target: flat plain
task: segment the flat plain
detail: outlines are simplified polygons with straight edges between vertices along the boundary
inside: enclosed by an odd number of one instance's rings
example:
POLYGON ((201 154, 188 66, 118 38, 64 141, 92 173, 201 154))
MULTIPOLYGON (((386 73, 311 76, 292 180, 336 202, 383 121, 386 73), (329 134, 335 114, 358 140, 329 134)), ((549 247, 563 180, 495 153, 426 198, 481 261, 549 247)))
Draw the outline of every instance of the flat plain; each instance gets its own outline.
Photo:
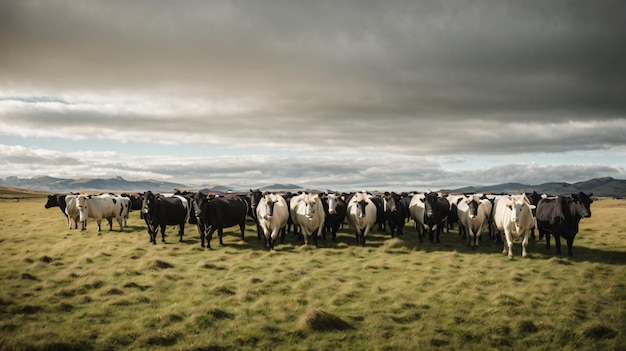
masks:
POLYGON ((553 249, 545 250, 545 240, 530 240, 528 258, 522 258, 520 243, 516 243, 513 261, 501 254, 502 246, 484 236, 477 250, 471 250, 455 229, 442 235, 442 244, 418 243, 412 221, 407 223, 403 236, 392 239, 388 233, 374 231, 365 247, 359 247, 346 225, 334 242, 328 239, 317 248, 302 246, 291 232, 270 252, 264 250, 251 222, 242 241, 234 228, 226 229, 223 248, 213 236, 213 250, 201 249, 196 227, 188 224, 183 244, 177 240, 175 227, 168 227, 167 243, 149 244, 145 224, 134 211, 124 232, 116 226, 99 234, 91 221, 86 232, 67 229, 66 221, 58 208, 44 209, 45 198, 17 200, 0 198, 0 350, 264 350, 406 350, 425 349, 462 350, 511 349, 539 350, 626 350, 626 200, 603 199, 592 203, 592 217, 582 220, 574 245, 574 257, 556 257, 553 249))

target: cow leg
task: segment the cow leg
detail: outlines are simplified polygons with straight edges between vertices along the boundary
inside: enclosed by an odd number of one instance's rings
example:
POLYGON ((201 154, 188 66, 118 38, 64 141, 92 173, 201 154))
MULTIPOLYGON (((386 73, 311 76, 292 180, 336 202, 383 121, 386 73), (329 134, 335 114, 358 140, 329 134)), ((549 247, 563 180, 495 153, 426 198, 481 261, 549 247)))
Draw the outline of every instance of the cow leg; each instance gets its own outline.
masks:
POLYGON ((185 225, 185 221, 184 221, 180 224, 179 225, 179 242, 183 242, 184 230, 185 225))
POLYGON ((522 257, 528 257, 527 251, 527 247, 529 239, 529 234, 530 233, 526 232, 523 237, 522 246, 522 257))
MULTIPOLYGON (((165 239, 165 235, 166 225, 161 225, 160 227, 162 239, 163 244, 164 243, 166 242, 165 239)), ((156 233, 155 231, 155 235, 156 237, 156 233)))
POLYGON ((561 249, 560 234, 554 233, 553 234, 555 242, 556 250, 556 255, 559 256, 561 255, 561 249))
POLYGON ((218 231, 219 240, 220 246, 224 246, 223 239, 223 228, 219 228, 218 231))
POLYGON ((568 256, 573 256, 572 250, 574 238, 574 236, 570 237, 572 238, 567 238, 568 254, 568 256))
POLYGON ((245 217, 241 223, 240 222, 239 228, 240 226, 241 236, 241 240, 244 241, 245 239, 245 227, 246 223, 245 222, 245 217))
POLYGON ((112 217, 108 217, 107 220, 108 223, 110 228, 109 230, 112 231, 112 227, 113 219, 112 217))
POLYGON ((505 235, 506 240, 505 241, 504 239, 506 247, 508 250, 508 255, 509 259, 513 259, 513 253, 512 249, 513 245, 513 241, 510 233, 506 234, 505 235))
POLYGON ((440 241, 440 233, 442 232, 442 228, 441 223, 437 225, 436 232, 436 241, 434 242, 438 243, 442 243, 440 241))

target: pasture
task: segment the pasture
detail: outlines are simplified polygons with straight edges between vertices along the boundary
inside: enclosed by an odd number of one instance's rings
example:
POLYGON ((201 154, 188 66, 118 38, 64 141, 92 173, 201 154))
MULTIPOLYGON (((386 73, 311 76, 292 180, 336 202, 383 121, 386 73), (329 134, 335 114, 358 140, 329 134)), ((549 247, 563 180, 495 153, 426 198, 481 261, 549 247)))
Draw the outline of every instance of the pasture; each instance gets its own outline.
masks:
POLYGON ((441 235, 441 244, 419 243, 411 222, 406 225, 403 236, 395 239, 375 230, 368 238, 367 247, 356 247, 356 239, 346 225, 335 241, 320 241, 320 248, 302 247, 291 233, 270 252, 264 250, 250 222, 243 242, 236 227, 225 230, 224 247, 220 247, 215 234, 212 241, 213 250, 201 249, 196 226, 186 225, 185 243, 177 243, 176 227, 168 227, 167 244, 150 245, 145 224, 134 211, 124 232, 104 230, 99 236, 92 220, 86 232, 69 230, 59 208, 44 209, 45 198, 14 201, 0 199, 0 350, 258 350, 262 349, 313 350, 397 350, 420 349, 463 350, 507 349, 542 350, 626 350, 626 200, 602 200, 592 203, 592 218, 583 219, 574 246, 574 257, 554 257, 554 247, 546 252, 544 240, 530 241, 528 259, 522 259, 520 243, 516 241, 513 261, 501 254, 502 246, 484 237, 475 251, 453 231, 441 235))

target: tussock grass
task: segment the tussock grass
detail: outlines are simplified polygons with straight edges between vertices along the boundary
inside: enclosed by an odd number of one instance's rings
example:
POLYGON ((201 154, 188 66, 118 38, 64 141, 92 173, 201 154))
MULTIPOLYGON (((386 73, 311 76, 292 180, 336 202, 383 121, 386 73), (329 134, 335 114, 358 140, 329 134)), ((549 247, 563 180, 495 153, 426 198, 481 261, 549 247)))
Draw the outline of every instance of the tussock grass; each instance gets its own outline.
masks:
POLYGON ((545 251, 545 240, 530 241, 528 260, 517 256, 511 261, 501 254, 502 246, 484 237, 477 250, 471 250, 455 229, 442 235, 442 244, 419 243, 410 223, 405 226, 405 234, 397 239, 376 231, 368 238, 366 247, 356 246, 354 235, 344 228, 335 241, 320 241, 320 247, 304 246, 289 232, 285 242, 278 241, 275 251, 265 252, 251 224, 247 228, 245 241, 240 240, 237 227, 225 230, 224 248, 215 243, 213 250, 201 249, 195 228, 188 225, 184 243, 178 243, 175 227, 168 227, 165 244, 150 245, 146 229, 137 213, 132 213, 125 232, 105 230, 98 236, 90 225, 87 231, 67 230, 65 219, 57 209, 43 209, 44 199, 0 202, 0 350, 139 350, 378 349, 442 349, 621 350, 626 343, 626 201, 604 200, 593 202, 593 218, 583 220, 574 247, 574 257, 554 257, 554 249, 545 251))

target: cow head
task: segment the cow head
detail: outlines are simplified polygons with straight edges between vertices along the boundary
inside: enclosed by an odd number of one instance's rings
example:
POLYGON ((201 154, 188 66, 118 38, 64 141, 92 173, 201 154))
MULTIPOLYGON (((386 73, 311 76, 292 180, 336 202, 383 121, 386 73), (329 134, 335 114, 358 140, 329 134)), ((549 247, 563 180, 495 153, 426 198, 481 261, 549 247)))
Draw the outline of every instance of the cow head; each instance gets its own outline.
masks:
POLYGON ((351 201, 355 203, 356 205, 356 214, 358 218, 365 218, 366 214, 367 206, 369 202, 367 201, 369 196, 366 192, 362 192, 360 193, 356 193, 351 201))
POLYGON ((317 209, 316 203, 320 200, 318 196, 319 195, 309 194, 305 194, 305 196, 303 200, 303 203, 305 207, 305 216, 310 219, 314 216, 317 209))
POLYGON ((397 211, 397 201, 399 200, 399 196, 397 194, 393 193, 385 192, 383 196, 383 206, 384 212, 388 212, 392 213, 397 211))
POLYGON ((473 196, 469 196, 464 200, 468 207, 468 215, 470 219, 475 220, 477 220, 476 219, 478 215, 478 210, 480 198, 475 195, 471 195, 473 196))
POLYGON ((437 204, 438 197, 437 193, 433 192, 428 192, 430 193, 424 193, 424 199, 421 199, 425 206, 425 216, 428 217, 432 217, 436 208, 436 202, 437 204))
POLYGON ((265 219, 269 219, 273 217, 274 208, 275 204, 279 201, 277 197, 277 195, 269 193, 263 196, 264 202, 265 202, 266 210, 265 219))
POLYGON ((576 211, 581 217, 586 218, 591 217, 591 213, 590 206, 593 201, 590 197, 594 195, 592 194, 594 193, 586 194, 582 192, 577 193, 579 194, 572 194, 572 198, 576 206, 576 211))
POLYGON ((154 208, 157 198, 157 196, 150 191, 147 191, 144 195, 142 207, 142 213, 147 214, 151 211, 150 210, 154 208))
POLYGON ((88 201, 91 197, 91 195, 88 196, 84 195, 79 195, 77 198, 77 202, 76 206, 79 212, 79 220, 82 222, 87 221, 88 217, 88 201))
POLYGON ((525 207, 528 206, 529 210, 535 208, 535 206, 530 204, 525 194, 521 194, 523 195, 513 196, 509 195, 506 206, 512 210, 511 217, 511 221, 516 223, 522 219, 523 212, 525 207))

